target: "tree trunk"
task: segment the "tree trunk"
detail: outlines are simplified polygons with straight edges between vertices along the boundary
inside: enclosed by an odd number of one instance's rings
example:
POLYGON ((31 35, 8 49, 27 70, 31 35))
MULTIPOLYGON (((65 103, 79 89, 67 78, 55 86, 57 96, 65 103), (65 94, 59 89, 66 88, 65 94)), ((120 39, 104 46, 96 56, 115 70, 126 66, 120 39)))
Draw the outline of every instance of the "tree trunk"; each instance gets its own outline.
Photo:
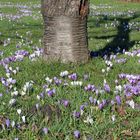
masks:
POLYGON ((48 61, 59 60, 64 63, 69 62, 87 62, 87 61, 89 57, 88 47, 87 28, 87 18, 89 7, 89 5, 88 0, 42 0, 42 6, 41 8, 44 21, 44 28, 45 28, 43 41, 44 45, 44 59, 48 61))

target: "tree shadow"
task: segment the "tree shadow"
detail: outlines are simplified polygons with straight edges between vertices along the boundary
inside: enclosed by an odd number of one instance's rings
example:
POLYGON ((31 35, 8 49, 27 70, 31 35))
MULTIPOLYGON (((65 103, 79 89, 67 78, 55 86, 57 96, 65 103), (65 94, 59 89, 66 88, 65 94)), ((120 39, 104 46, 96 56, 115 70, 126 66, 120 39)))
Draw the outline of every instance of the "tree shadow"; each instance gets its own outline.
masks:
POLYGON ((133 47, 136 41, 130 41, 130 37, 129 36, 131 31, 132 31, 129 27, 129 22, 133 19, 137 18, 140 15, 134 15, 133 17, 125 18, 121 17, 123 18, 117 18, 117 19, 119 22, 119 24, 117 28, 117 34, 115 35, 104 36, 98 37, 93 37, 96 39, 108 39, 114 37, 112 41, 107 44, 106 45, 105 47, 96 51, 91 51, 90 54, 91 58, 101 56, 99 57, 104 57, 105 55, 109 57, 112 54, 122 53, 124 49, 125 50, 128 50, 133 47))

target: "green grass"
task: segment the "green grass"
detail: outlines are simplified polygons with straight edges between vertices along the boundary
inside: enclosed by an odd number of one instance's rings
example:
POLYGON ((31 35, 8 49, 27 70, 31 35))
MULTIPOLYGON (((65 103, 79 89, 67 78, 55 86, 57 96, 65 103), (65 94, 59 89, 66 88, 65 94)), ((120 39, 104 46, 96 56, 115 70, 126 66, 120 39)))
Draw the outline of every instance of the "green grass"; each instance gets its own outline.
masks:
MULTIPOLYGON (((123 101, 122 105, 127 113, 121 116, 117 110, 111 111, 111 105, 109 105, 100 111, 97 106, 91 105, 89 101, 89 97, 97 98, 101 101, 103 99, 115 99, 114 91, 116 86, 115 81, 120 73, 136 74, 140 74, 140 63, 138 62, 139 58, 135 56, 134 57, 130 57, 124 54, 118 54, 117 57, 127 59, 126 63, 122 64, 118 64, 112 59, 113 67, 108 73, 103 73, 102 70, 107 68, 105 61, 101 56, 91 59, 88 63, 75 65, 75 64, 49 63, 47 64, 41 59, 31 62, 27 57, 21 62, 10 63, 10 66, 14 69, 19 66, 19 73, 10 75, 18 82, 14 85, 20 93, 26 81, 34 80, 33 89, 27 95, 23 96, 11 97, 12 88, 7 94, 7 90, 0 82, 0 91, 3 95, 0 99, 0 115, 8 118, 17 122, 23 122, 17 113, 17 109, 22 108, 22 115, 26 115, 26 129, 21 130, 12 128, 1 130, 1 119, 0 122, 0 139, 13 139, 17 137, 20 139, 35 140, 39 139, 50 140, 61 140, 69 137, 70 140, 74 139, 73 132, 78 129, 81 133, 81 140, 85 138, 92 138, 96 140, 109 140, 113 139, 128 140, 139 140, 138 131, 140 131, 140 109, 133 109, 125 105, 125 99, 122 92, 121 95, 123 101), (59 76, 60 72, 64 71, 67 70, 71 73, 77 73, 78 77, 78 80, 83 81, 83 86, 79 87, 67 86, 69 87, 57 86, 51 83, 50 88, 56 88, 56 94, 52 99, 45 95, 45 98, 39 101, 37 97, 43 90, 42 86, 46 83, 45 79, 47 76, 51 78, 56 77, 60 78, 64 82, 65 79, 69 84, 72 81, 67 78, 62 78, 59 76), (49 122, 47 122, 41 112, 37 112, 32 116, 27 116, 28 112, 37 102, 42 106, 46 104, 50 105, 53 109, 51 118, 49 122), (84 87, 88 84, 93 84, 97 87, 103 88, 104 78, 110 86, 112 92, 103 94, 101 94, 98 98, 95 93, 84 91, 84 87), (80 106, 85 103, 89 105, 85 107, 84 114, 79 119, 75 119, 72 114, 74 110, 80 111, 80 106), (70 101, 70 106, 66 107, 59 103, 62 99, 66 99, 70 101), (93 119, 93 124, 88 124, 83 121, 90 115, 93 119), (13 107, 9 106, 9 100, 12 98, 16 98, 17 102, 13 107), (46 127, 49 129, 49 133, 45 136, 42 132, 42 127, 46 127), (132 134, 129 136, 121 133, 125 130, 131 130, 132 134), (57 110, 57 104, 62 112, 59 119, 56 112, 57 110), (33 132, 32 128, 33 123, 36 123, 37 130, 33 132), (85 74, 89 76, 89 80, 84 80, 84 76, 85 74), (116 119, 113 123, 111 116, 115 115, 116 119)), ((101 14, 97 16, 90 16, 88 20, 89 48, 92 51, 99 51, 109 47, 113 48, 111 53, 119 45, 121 50, 128 48, 128 51, 132 51, 135 49, 140 49, 140 31, 136 28, 140 26, 140 21, 139 10, 140 4, 136 3, 127 3, 109 0, 97 0, 95 1, 91 0, 91 3, 97 6, 111 6, 111 8, 98 8, 96 12, 101 12, 101 14), (133 23, 137 24, 137 26, 125 32, 122 26, 124 22, 128 24, 133 23), (123 16, 114 16, 111 14, 113 11, 126 12, 123 16), (128 10, 135 11, 133 15, 129 17, 127 13, 128 10), (110 23, 116 23, 117 20, 117 24, 114 28, 110 23), (124 38, 126 41, 118 41, 119 38, 124 38), (105 12, 111 13, 106 18, 105 12), (107 23, 108 29, 104 27, 107 23)), ((32 0, 29 2, 25 0, 10 0, 11 4, 19 4, 29 6, 33 13, 33 16, 26 16, 17 20, 10 21, 6 18, 0 21, 0 42, 11 38, 11 43, 7 46, 0 45, 0 51, 4 52, 3 57, 0 56, 0 60, 9 56, 19 49, 22 50, 27 50, 31 53, 34 51, 33 46, 43 47, 39 41, 43 36, 43 20, 39 13, 39 8, 31 8, 35 4, 41 4, 36 0, 32 0), (18 43, 22 43, 21 48, 15 48, 18 43), (28 31, 30 31, 31 35, 27 35, 28 31), (33 18, 34 15, 38 18, 33 18)), ((5 14, 11 14, 16 15, 19 11, 14 8, 4 7, 0 9, 0 13, 5 14)), ((7 77, 4 68, 0 65, 0 77, 7 77)), ((136 104, 140 104, 140 100, 139 96, 134 96, 133 99, 136 104)), ((128 82, 125 80, 119 80, 120 86, 128 82)), ((7 4, 8 0, 1 0, 0 5, 7 4)), ((48 112, 46 111, 46 118, 48 112)))

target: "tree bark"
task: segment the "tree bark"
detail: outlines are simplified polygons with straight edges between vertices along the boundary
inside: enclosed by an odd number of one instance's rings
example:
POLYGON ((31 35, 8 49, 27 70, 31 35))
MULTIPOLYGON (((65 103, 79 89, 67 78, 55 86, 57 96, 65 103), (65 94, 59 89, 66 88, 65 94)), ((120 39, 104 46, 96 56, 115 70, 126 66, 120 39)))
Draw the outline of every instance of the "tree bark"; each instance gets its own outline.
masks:
POLYGON ((89 8, 89 4, 88 0, 42 0, 42 6, 41 8, 44 21, 44 29, 45 27, 43 43, 44 43, 44 59, 48 61, 59 60, 64 63, 69 62, 87 62, 87 61, 89 57, 88 47, 87 28, 87 19, 89 8))

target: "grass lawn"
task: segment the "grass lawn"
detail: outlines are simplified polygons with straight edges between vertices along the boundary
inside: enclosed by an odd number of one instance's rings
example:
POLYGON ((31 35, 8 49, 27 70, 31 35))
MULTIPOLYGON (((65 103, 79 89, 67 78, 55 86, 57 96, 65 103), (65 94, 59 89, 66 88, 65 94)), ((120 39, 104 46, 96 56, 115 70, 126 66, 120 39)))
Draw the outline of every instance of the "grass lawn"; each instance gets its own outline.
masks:
POLYGON ((88 28, 89 48, 92 57, 87 64, 81 64, 77 65, 73 64, 51 63, 46 64, 41 58, 42 50, 41 41, 43 34, 43 20, 40 11, 40 1, 36 0, 10 0, 1 0, 0 3, 0 139, 13 140, 17 139, 22 140, 71 140, 75 139, 88 140, 140 140, 140 16, 139 3, 128 3, 111 0, 91 0, 90 13, 88 20, 88 28))

